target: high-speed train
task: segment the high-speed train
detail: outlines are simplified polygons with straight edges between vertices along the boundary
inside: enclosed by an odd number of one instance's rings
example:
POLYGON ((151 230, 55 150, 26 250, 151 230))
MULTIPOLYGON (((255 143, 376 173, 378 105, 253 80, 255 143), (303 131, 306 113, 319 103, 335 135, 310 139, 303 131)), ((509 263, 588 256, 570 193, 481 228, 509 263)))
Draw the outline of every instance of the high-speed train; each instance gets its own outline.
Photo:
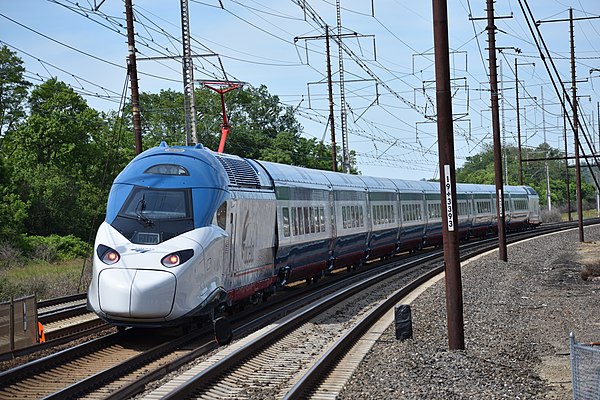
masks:
MULTIPOLYGON (((317 279, 334 268, 357 266, 369 259, 391 256, 399 252, 440 244, 442 240, 442 214, 439 183, 370 177, 316 170, 249 159, 212 152, 201 145, 173 147, 162 144, 140 154, 115 178, 108 200, 105 220, 99 228, 95 242, 92 279, 88 292, 88 307, 109 323, 119 326, 151 327, 178 324, 200 316, 215 318, 221 310, 240 302, 256 302, 292 281, 317 279)), ((495 187, 490 185, 457 184, 457 199, 459 230, 462 239, 496 232, 495 187)), ((504 208, 507 229, 514 230, 534 227, 540 224, 539 197, 532 188, 524 186, 504 186, 504 208)))

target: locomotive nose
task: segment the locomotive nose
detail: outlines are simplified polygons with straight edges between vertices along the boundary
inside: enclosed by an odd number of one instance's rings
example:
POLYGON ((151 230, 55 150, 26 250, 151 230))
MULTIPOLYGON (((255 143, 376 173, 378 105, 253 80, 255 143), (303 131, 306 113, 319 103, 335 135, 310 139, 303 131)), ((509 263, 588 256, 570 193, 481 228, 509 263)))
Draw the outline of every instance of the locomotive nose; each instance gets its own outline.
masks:
POLYGON ((99 303, 101 310, 110 316, 116 317, 139 318, 162 318, 170 314, 173 307, 176 289, 176 277, 168 271, 137 269, 111 268, 101 271, 98 278, 99 303))

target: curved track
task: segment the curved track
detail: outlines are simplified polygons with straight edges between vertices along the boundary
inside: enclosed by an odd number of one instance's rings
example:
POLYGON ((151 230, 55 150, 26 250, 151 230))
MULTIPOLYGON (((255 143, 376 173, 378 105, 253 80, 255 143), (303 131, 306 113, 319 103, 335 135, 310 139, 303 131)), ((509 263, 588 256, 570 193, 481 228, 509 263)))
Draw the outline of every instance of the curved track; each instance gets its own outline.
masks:
MULTIPOLYGON (((313 368, 317 369, 317 376, 322 376, 324 367, 312 367, 315 360, 341 346, 336 343, 344 336, 352 336, 357 334, 344 333, 368 313, 367 304, 371 309, 391 292, 392 282, 395 290, 417 282, 417 276, 435 274, 440 268, 441 251, 412 261, 413 267, 401 260, 395 259, 391 264, 378 266, 351 274, 336 274, 325 282, 316 285, 288 290, 288 296, 274 296, 272 300, 260 307, 236 314, 234 335, 237 339, 287 314, 284 319, 222 349, 214 356, 227 361, 216 362, 205 355, 216 347, 211 337, 210 329, 198 330, 183 336, 177 331, 165 331, 131 330, 111 335, 0 374, 0 398, 37 398, 47 396, 51 398, 79 397, 96 398, 124 398, 143 391, 145 385, 180 367, 191 360, 201 356, 202 365, 186 374, 206 382, 220 382, 227 387, 196 387, 193 382, 186 386, 163 386, 159 397, 184 397, 199 390, 218 399, 220 393, 255 393, 259 388, 270 387, 270 394, 280 398, 297 390, 301 397, 312 390, 304 386, 293 390, 295 384, 302 381, 311 382, 311 378, 300 378, 313 368), (235 379, 242 383, 242 389, 231 382, 235 379), (282 364, 274 365, 274 360, 285 360, 282 364), (243 374, 254 370, 254 377, 243 374), (266 385, 264 381, 280 383, 266 385), (415 267, 426 262, 427 266, 415 267)), ((462 254, 466 254, 466 247, 492 247, 497 240, 493 239, 486 245, 484 240, 460 249, 462 254)), ((528 232, 520 236, 528 236, 546 231, 541 229, 536 232, 528 232)), ((331 361, 324 361, 323 365, 333 365, 331 361)), ((150 399, 156 394, 148 394, 150 399)))

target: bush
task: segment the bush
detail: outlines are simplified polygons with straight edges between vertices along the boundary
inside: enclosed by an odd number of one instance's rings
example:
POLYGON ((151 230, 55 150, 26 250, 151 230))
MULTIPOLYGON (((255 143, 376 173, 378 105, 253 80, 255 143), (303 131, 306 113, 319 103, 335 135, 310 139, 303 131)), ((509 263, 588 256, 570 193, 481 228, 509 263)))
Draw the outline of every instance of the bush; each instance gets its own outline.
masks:
POLYGON ((84 257, 89 253, 90 247, 89 245, 73 235, 61 236, 53 234, 49 236, 29 236, 23 235, 21 238, 21 247, 26 255, 32 258, 39 259, 49 262, 59 261, 63 261, 76 258, 84 257))
POLYGON ((550 211, 546 210, 541 210, 541 218, 543 222, 548 223, 557 222, 561 222, 562 220, 562 213, 557 209, 555 208, 550 211))
POLYGON ((5 242, 0 242, 0 268, 9 268, 17 265, 20 260, 22 254, 21 250, 11 243, 7 241, 3 241, 5 242))

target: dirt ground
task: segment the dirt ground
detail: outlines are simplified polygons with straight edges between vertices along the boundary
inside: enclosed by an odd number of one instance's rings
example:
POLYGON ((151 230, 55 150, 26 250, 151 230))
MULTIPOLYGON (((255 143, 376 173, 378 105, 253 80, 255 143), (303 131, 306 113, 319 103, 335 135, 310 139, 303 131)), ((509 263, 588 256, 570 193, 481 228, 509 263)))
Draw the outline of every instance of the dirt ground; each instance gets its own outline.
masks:
POLYGON ((572 374, 570 362, 570 352, 569 343, 564 340, 565 329, 575 330, 575 341, 600 340, 600 322, 598 322, 596 304, 598 304, 600 275, 600 242, 585 242, 578 244, 572 253, 562 254, 550 262, 548 268, 550 272, 547 277, 546 283, 554 287, 559 286, 563 290, 559 290, 560 299, 556 298, 556 304, 551 298, 547 298, 547 303, 552 307, 556 306, 555 311, 547 315, 552 322, 546 326, 548 330, 546 339, 554 345, 555 350, 554 354, 542 357, 542 361, 540 365, 540 375, 548 380, 552 385, 554 389, 547 398, 554 399, 572 399, 572 374), (582 323, 582 314, 585 321, 587 315, 587 323, 582 323))

